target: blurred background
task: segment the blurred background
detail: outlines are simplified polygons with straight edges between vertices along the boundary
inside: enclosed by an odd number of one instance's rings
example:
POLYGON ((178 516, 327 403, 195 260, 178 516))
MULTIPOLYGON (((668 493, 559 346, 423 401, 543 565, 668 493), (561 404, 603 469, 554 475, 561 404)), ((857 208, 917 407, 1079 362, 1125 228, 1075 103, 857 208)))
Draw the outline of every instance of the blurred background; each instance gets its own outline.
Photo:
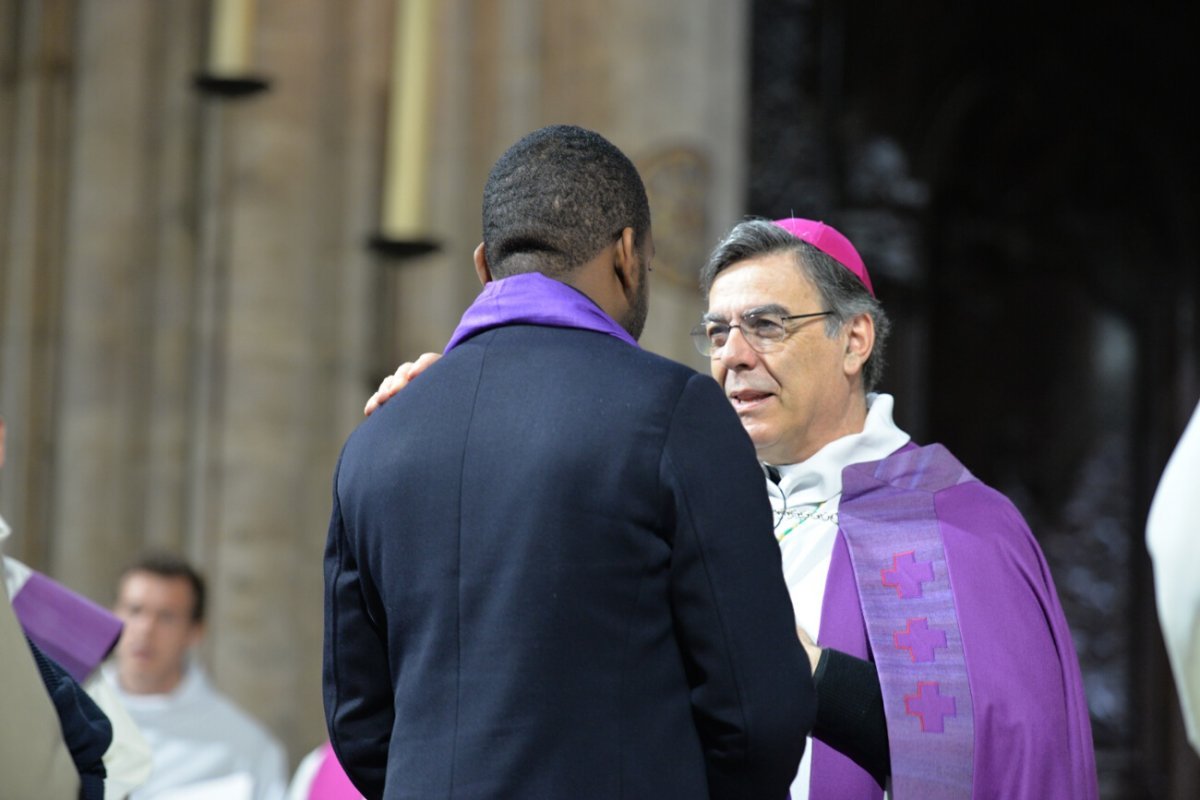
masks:
POLYGON ((1021 507, 1050 561, 1083 665, 1104 798, 1200 797, 1200 761, 1187 745, 1157 624, 1143 525, 1157 478, 1200 395, 1200 183, 1196 37, 1182 3, 881 3, 841 0, 0 0, 0 413, 9 422, 9 462, 0 476, 0 510, 15 530, 8 552, 106 605, 121 567, 146 547, 182 552, 206 573, 214 590, 205 660, 216 682, 286 741, 293 763, 325 737, 320 695, 321 563, 334 461, 374 385, 400 362, 441 347, 479 288, 469 257, 480 237, 479 198, 490 163, 519 136, 546 123, 569 122, 597 129, 632 156, 648 182, 658 251, 645 346, 703 370, 685 334, 702 309, 695 272, 721 233, 745 215, 818 217, 856 241, 898 329, 884 388, 897 396, 897 420, 921 441, 940 441, 1021 507))

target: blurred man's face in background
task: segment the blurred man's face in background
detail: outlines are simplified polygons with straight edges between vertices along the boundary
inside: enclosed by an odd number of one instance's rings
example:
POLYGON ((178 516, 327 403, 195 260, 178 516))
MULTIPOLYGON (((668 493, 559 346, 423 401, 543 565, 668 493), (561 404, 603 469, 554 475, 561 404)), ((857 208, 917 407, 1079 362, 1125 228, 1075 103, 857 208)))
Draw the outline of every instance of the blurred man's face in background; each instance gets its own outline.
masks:
POLYGON ((202 625, 193 619, 196 599, 190 582, 182 577, 170 577, 135 571, 125 576, 120 585, 114 611, 125 626, 116 649, 119 682, 124 691, 136 694, 157 694, 169 692, 178 686, 184 673, 188 651, 202 636, 202 625))

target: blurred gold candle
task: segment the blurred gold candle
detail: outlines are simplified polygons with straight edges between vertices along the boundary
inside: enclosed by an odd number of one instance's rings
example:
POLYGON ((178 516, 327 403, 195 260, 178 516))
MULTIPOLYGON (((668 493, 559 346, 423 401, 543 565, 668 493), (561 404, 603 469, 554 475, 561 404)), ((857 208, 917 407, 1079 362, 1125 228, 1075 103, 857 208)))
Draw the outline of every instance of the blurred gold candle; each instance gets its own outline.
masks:
POLYGON ((208 73, 215 77, 245 77, 251 73, 251 50, 254 22, 255 0, 212 0, 208 73))
POLYGON ((433 0, 397 0, 387 146, 383 207, 382 233, 385 238, 397 240, 419 239, 428 234, 424 229, 430 129, 429 121, 432 78, 430 73, 433 33, 433 0))

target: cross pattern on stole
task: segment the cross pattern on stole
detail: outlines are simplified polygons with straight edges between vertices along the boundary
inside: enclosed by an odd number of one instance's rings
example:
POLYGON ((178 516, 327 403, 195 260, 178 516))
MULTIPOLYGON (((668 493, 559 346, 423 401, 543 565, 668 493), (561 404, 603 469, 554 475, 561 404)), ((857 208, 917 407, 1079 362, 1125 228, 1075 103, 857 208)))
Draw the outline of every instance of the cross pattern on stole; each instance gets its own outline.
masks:
POLYGON ((917 685, 917 693, 913 695, 904 695, 906 714, 919 717, 921 732, 938 733, 944 732, 944 721, 946 717, 956 716, 956 708, 954 696, 940 696, 939 684, 935 681, 919 681, 917 685))
POLYGON ((923 583, 932 581, 934 577, 932 562, 917 562, 913 551, 908 552, 894 555, 892 569, 881 569, 881 577, 883 586, 896 588, 898 596, 903 599, 921 597, 923 593, 922 588, 923 583))
POLYGON ((927 619, 923 618, 907 619, 907 625, 904 631, 894 631, 893 637, 896 648, 909 650, 913 662, 931 662, 935 660, 935 649, 947 647, 947 638, 944 630, 929 629, 927 619))

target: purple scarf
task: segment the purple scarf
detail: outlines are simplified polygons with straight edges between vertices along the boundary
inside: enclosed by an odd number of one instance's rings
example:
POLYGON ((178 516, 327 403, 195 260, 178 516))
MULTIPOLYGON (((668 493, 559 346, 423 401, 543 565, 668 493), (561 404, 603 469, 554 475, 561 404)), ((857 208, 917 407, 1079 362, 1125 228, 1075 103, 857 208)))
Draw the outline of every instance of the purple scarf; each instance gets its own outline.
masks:
POLYGON ((26 634, 42 651, 61 666, 78 682, 82 683, 114 647, 124 625, 115 615, 85 597, 40 573, 35 571, 12 598, 13 610, 26 634))
POLYGON ((524 273, 488 283, 472 305, 467 309, 444 351, 448 352, 469 337, 490 329, 512 324, 527 324, 588 330, 609 334, 636 347, 637 341, 583 293, 565 284, 538 273, 524 273))

